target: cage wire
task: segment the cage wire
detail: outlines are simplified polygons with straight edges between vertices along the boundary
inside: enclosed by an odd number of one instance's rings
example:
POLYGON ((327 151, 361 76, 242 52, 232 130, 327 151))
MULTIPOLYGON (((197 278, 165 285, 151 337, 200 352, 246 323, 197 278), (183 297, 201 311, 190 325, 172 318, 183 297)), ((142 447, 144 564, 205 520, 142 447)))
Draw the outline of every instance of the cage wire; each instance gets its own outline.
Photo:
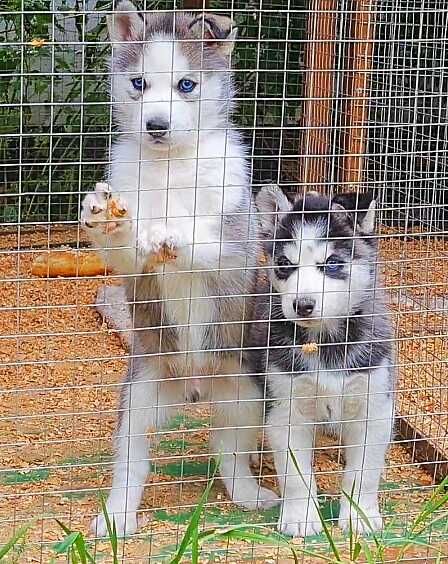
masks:
MULTIPOLYGON (((230 16, 239 32, 231 59, 237 87, 234 122, 247 144, 254 194, 265 184, 276 183, 291 197, 310 189, 331 195, 353 191, 371 192, 377 199, 381 281, 388 299, 397 349, 396 426, 381 483, 381 507, 386 525, 386 561, 394 561, 412 522, 448 470, 447 315, 448 248, 447 244, 448 70, 447 51, 448 9, 444 0, 184 0, 147 0, 137 6, 148 12, 189 10, 230 16)), ((104 176, 111 159, 110 147, 121 136, 113 122, 106 14, 117 14, 110 0, 5 0, 0 7, 0 219, 1 380, 0 391, 0 456, 1 464, 0 545, 4 545, 26 523, 31 527, 12 553, 17 562, 49 562, 64 534, 55 519, 90 538, 89 521, 98 513, 101 493, 107 495, 112 479, 112 435, 116 424, 119 388, 133 355, 133 308, 125 304, 122 275, 112 272, 81 275, 83 261, 96 259, 79 221, 82 200, 104 176), (36 261, 51 250, 67 261, 74 255, 79 269, 53 278, 36 267, 36 261)), ((150 428, 152 472, 146 479, 137 533, 119 544, 123 561, 168 560, 176 550, 215 467, 207 448, 214 423, 211 403, 201 397, 200 402, 176 404, 177 414, 161 428, 150 428)), ((279 509, 244 511, 233 505, 217 477, 200 520, 203 528, 251 525, 275 529, 279 509)), ((324 514, 330 524, 337 514, 339 483, 345 448, 322 437, 314 449, 314 465, 324 514)), ((203 560, 284 562, 290 554, 281 541, 271 542, 217 541, 203 546, 203 560)), ((439 519, 420 535, 421 546, 413 549, 412 560, 428 563, 431 552, 424 543, 440 548, 447 544, 447 519, 439 519)), ((277 489, 277 473, 269 445, 264 441, 261 459, 253 461, 252 472, 267 488, 277 489)), ((110 558, 107 543, 91 540, 95 558, 110 558)), ((329 545, 322 534, 306 544, 307 551, 317 551, 329 545)), ((335 541, 343 547, 346 538, 336 531, 335 541)), ((315 562, 317 557, 301 554, 300 561, 315 562)), ((241 327, 251 320, 241 313, 241 327)))

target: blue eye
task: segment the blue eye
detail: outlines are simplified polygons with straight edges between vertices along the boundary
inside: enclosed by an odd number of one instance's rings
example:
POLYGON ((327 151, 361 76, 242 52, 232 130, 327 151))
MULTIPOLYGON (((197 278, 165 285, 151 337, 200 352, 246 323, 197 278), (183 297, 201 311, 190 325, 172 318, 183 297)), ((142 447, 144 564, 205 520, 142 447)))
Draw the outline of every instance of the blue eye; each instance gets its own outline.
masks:
POLYGON ((186 93, 191 93, 194 89, 196 87, 196 83, 194 81, 187 79, 181 79, 178 84, 178 88, 181 92, 186 93))
POLYGON ((327 271, 332 272, 336 272, 340 270, 344 267, 344 263, 340 258, 335 255, 331 255, 331 256, 327 258, 325 267, 327 271))
POLYGON ((143 91, 146 89, 146 82, 144 78, 141 77, 130 79, 133 86, 136 90, 143 91))

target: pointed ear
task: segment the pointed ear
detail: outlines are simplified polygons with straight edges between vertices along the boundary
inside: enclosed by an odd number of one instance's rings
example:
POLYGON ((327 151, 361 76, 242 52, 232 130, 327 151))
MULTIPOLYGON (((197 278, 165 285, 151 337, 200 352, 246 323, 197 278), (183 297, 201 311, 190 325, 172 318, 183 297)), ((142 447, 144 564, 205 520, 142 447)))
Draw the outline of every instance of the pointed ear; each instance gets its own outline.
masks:
POLYGON ((372 193, 366 193, 350 192, 336 195, 332 200, 332 208, 338 207, 345 210, 353 223, 356 219, 357 226, 363 233, 370 234, 375 231, 375 212, 376 202, 373 198, 372 193))
POLYGON ((189 27, 194 37, 206 40, 207 47, 213 49, 224 57, 228 57, 233 52, 234 44, 237 34, 237 28, 232 27, 234 22, 229 17, 221 15, 209 14, 205 13, 194 18, 190 24, 189 27))
POLYGON ((332 202, 331 205, 331 210, 340 212, 346 214, 344 215, 348 215, 348 212, 346 208, 342 205, 336 202, 332 202))
POLYGON ((131 41, 143 40, 144 24, 144 20, 139 14, 136 7, 129 0, 124 0, 116 6, 115 11, 107 17, 107 22, 110 40, 112 43, 116 43, 131 41))
POLYGON ((283 217, 291 210, 293 206, 281 189, 275 185, 268 185, 262 187, 256 197, 256 205, 258 209, 260 221, 263 233, 266 235, 273 235, 276 223, 280 222, 283 217))
POLYGON ((369 234, 374 233, 375 229, 376 207, 376 200, 372 200, 369 205, 368 209, 363 218, 359 221, 359 225, 361 229, 364 233, 369 234))

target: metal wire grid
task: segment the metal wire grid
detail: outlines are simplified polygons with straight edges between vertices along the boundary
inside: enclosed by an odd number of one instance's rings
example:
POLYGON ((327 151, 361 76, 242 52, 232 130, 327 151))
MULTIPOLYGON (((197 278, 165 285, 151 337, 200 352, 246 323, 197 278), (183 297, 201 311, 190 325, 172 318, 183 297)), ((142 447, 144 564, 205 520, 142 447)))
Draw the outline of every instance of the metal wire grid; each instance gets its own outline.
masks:
MULTIPOLYGON (((114 136, 105 60, 95 58, 99 50, 108 50, 98 9, 108 10, 108 4, 28 5, 22 2, 3 13, 18 18, 19 26, 8 30, 1 52, 18 53, 19 67, 1 69, 8 96, 0 101, 4 115, 2 135, 4 193, 2 249, 5 330, 2 334, 5 377, 1 419, 5 432, 2 481, 6 490, 2 529, 11 532, 32 517, 43 517, 29 543, 34 558, 45 563, 55 537, 54 514, 74 526, 87 527, 84 515, 96 509, 95 492, 99 485, 107 489, 111 430, 116 408, 115 395, 127 358, 122 346, 93 315, 98 280, 40 281, 30 278, 30 265, 36 246, 42 249, 67 243, 79 249, 87 244, 77 225, 80 200, 109 161, 108 149, 114 136), (29 18, 43 16, 40 32, 47 31, 49 42, 31 48, 29 18), (59 125, 68 117, 73 117, 72 130, 59 125), (43 81, 28 98, 29 83, 43 81), (11 92, 11 76, 19 80, 19 88, 11 92), (74 65, 66 67, 65 57, 73 57, 74 65), (74 89, 73 98, 67 102, 66 95, 74 89), (56 231, 55 221, 65 226, 56 231)), ((364 127, 368 145, 364 159, 363 186, 374 188, 380 199, 380 216, 384 225, 382 259, 397 324, 397 343, 403 350, 399 358, 401 409, 414 394, 431 394, 439 399, 437 411, 422 405, 408 407, 411 425, 425 419, 436 423, 424 428, 427 437, 415 440, 414 448, 426 438, 444 441, 446 415, 446 359, 435 341, 446 338, 446 281, 443 277, 447 255, 443 237, 446 226, 446 67, 445 50, 447 9, 439 2, 424 7, 410 1, 379 2, 374 12, 375 43, 368 90, 369 121, 364 127), (422 155, 431 163, 429 174, 418 162, 422 155), (416 115, 426 124, 421 129, 412 124, 416 115), (404 84, 404 74, 417 78, 409 85, 404 84), (423 54, 422 47, 430 42, 435 48, 423 54), (420 239, 409 238, 417 226, 420 239), (411 351, 415 343, 420 355, 411 351), (423 281, 428 290, 419 291, 423 281)), ((301 152, 303 137, 310 131, 329 131, 325 168, 319 169, 319 183, 327 189, 337 182, 345 190, 343 133, 357 128, 344 113, 343 90, 334 89, 326 123, 302 123, 300 107, 315 102, 325 106, 326 92, 314 91, 308 100, 304 86, 319 66, 307 67, 305 51, 318 40, 307 38, 305 28, 310 14, 317 11, 293 3, 268 6, 262 2, 249 5, 228 3, 210 8, 254 21, 250 37, 239 38, 234 57, 241 89, 236 100, 244 107, 239 116, 251 145, 251 160, 257 185, 271 179, 293 192, 307 184, 296 162, 321 159, 321 153, 301 152), (282 18, 277 35, 271 40, 276 18, 282 18), (291 94, 288 76, 297 90, 291 94), (294 31, 302 37, 290 39, 294 31)), ((189 411, 161 434, 165 445, 151 459, 165 469, 161 477, 156 470, 142 508, 144 515, 156 515, 142 553, 133 548, 133 541, 126 542, 126 561, 135 561, 179 540, 182 533, 181 519, 163 519, 161 515, 189 514, 205 485, 209 462, 202 445, 212 424, 206 405, 199 413, 189 411), (166 487, 169 466, 178 468, 166 487), (194 430, 203 424, 205 432, 194 430)), ((336 84, 351 70, 340 59, 345 36, 354 5, 348 4, 321 8, 331 23, 331 12, 339 22, 339 32, 330 40, 335 46, 334 65, 325 63, 336 84)), ((321 459, 320 478, 334 480, 341 452, 326 444, 317 449, 331 456, 321 459)), ((422 472, 417 488, 410 478, 396 485, 399 496, 431 489, 422 472)), ((219 490, 211 502, 207 519, 229 510, 230 504, 219 490)), ((399 467, 421 474, 410 455, 401 460, 390 459, 388 470, 399 467)), ((403 502, 395 511, 405 525, 416 511, 416 504, 403 502)), ((250 557, 283 558, 274 547, 267 556, 254 546, 250 557)), ((238 561, 242 553, 229 549, 227 561, 238 561)), ((276 475, 268 461, 263 474, 276 475)), ((372 6, 356 7, 360 17, 372 6)), ((148 8, 173 8, 159 3, 148 8)), ((275 518, 263 516, 271 525, 275 518)))

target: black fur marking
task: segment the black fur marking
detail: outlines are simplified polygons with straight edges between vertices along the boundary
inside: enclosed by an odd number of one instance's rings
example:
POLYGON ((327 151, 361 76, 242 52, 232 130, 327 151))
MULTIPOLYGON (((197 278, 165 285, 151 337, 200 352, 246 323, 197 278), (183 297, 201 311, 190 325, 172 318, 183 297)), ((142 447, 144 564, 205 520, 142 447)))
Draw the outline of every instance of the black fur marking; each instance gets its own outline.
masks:
MULTIPOLYGON (((358 229, 355 236, 355 217, 349 210, 331 210, 331 201, 323 195, 308 195, 295 202, 292 211, 283 218, 277 230, 276 238, 272 243, 275 257, 281 254, 285 243, 277 239, 288 241, 301 229, 295 228, 298 223, 315 224, 318 237, 322 238, 322 243, 331 242, 335 255, 347 264, 347 268, 325 275, 346 278, 350 275, 349 265, 353 261, 366 261, 370 264, 372 287, 365 288, 363 301, 348 317, 340 319, 336 327, 332 324, 331 333, 323 327, 319 334, 284 318, 280 294, 272 294, 273 290, 266 281, 259 288, 254 319, 262 321, 251 326, 249 360, 252 366, 251 373, 256 373, 255 379, 261 390, 266 392, 271 401, 275 399, 270 384, 275 378, 275 374, 267 374, 270 365, 274 365, 280 372, 292 374, 296 379, 316 370, 316 358, 303 354, 300 345, 318 341, 318 369, 329 371, 357 372, 381 367, 385 361, 390 365, 394 363, 393 335, 392 328, 380 289, 375 289, 377 254, 376 238, 370 234, 366 236, 358 229)), ((392 367, 390 371, 389 391, 394 388, 392 367)), ((370 200, 358 204, 368 208, 370 200)), ((350 201, 346 200, 342 203, 347 206, 350 201)))
MULTIPOLYGON (((341 319, 337 330, 330 333, 322 331, 319 343, 319 362, 321 370, 348 371, 359 371, 379 367, 385 358, 392 358, 392 331, 386 316, 386 310, 377 302, 373 308, 373 295, 371 300, 355 312, 347 319, 341 319)), ((266 347, 262 350, 256 349, 251 351, 252 372, 256 372, 259 376, 256 380, 260 386, 265 386, 270 394, 269 381, 265 382, 264 374, 268 363, 279 367, 282 372, 293 373, 296 378, 315 371, 315 366, 310 364, 308 356, 303 354, 299 346, 316 340, 315 334, 291 321, 285 319, 282 311, 280 295, 272 295, 270 303, 269 296, 259 296, 256 311, 256 319, 267 322, 253 324, 251 344, 257 343, 258 347, 266 347)))
POLYGON ((214 39, 224 39, 228 37, 228 33, 220 28, 213 19, 201 16, 196 17, 189 25, 188 28, 191 29, 198 24, 203 24, 205 28, 209 27, 208 28, 210 32, 214 39))

